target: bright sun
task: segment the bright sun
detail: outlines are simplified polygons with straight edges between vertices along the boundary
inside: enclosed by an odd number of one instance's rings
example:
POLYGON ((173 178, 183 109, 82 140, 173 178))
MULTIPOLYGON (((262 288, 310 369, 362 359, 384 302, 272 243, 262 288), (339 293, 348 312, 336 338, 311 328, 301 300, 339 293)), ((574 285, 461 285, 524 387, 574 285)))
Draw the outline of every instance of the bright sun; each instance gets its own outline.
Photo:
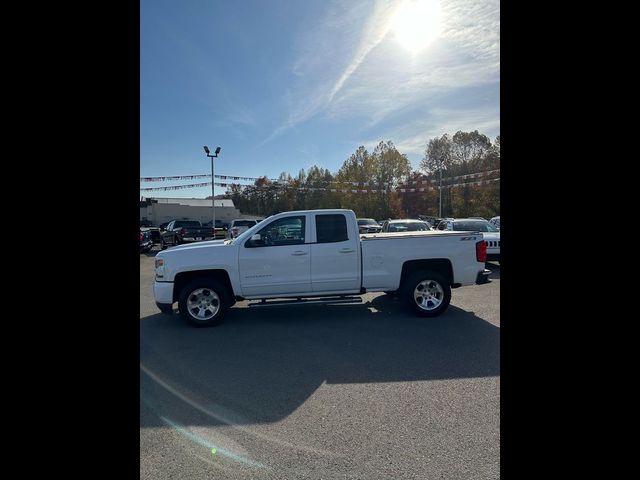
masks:
POLYGON ((401 45, 415 54, 426 47, 436 39, 440 33, 441 27, 441 12, 439 0, 406 0, 397 8, 390 21, 390 27, 401 45))

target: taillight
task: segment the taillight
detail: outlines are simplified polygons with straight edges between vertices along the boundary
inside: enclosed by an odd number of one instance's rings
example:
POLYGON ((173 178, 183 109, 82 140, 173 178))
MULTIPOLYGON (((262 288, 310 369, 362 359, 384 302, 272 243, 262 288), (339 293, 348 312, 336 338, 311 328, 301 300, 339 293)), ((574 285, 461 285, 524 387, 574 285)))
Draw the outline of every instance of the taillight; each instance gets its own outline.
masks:
POLYGON ((483 240, 476 243, 476 257, 478 262, 486 262, 487 258, 487 241, 483 240))
POLYGON ((186 231, 183 227, 179 232, 180 235, 184 236, 186 232, 186 231))
POLYGON ((140 242, 144 241, 143 240, 143 235, 144 234, 140 233, 140 242))

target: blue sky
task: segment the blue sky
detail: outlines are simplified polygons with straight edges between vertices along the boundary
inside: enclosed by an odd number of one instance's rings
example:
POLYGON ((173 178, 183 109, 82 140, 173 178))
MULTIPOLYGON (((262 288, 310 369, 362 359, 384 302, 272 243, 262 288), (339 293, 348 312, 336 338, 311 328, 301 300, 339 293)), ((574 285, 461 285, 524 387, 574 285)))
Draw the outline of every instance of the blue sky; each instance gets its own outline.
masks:
MULTIPOLYGON (((439 33, 430 44, 416 46, 400 35, 410 29, 398 14, 404 1, 376 0, 141 0, 140 51, 140 176, 210 174, 210 164, 201 146, 223 147, 215 164, 216 174, 256 177, 263 175, 276 178, 283 171, 294 174, 315 164, 336 173, 344 161, 362 144, 371 149, 380 141, 392 140, 417 168, 430 138, 462 130, 478 130, 493 139, 500 133, 499 102, 499 0, 440 0, 440 28, 420 19, 421 35, 430 29, 439 33)), ((145 196, 202 198, 210 194, 210 187, 140 193, 145 196)), ((207 180, 141 183, 141 188, 203 182, 207 180)), ((224 193, 224 187, 216 187, 216 194, 224 193)))

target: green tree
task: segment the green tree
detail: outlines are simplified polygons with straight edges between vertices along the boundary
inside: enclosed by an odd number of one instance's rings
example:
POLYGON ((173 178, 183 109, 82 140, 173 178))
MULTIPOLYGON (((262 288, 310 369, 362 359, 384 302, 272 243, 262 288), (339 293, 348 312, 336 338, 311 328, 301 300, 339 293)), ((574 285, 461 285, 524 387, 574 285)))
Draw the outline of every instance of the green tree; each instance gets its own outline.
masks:
MULTIPOLYGON (((445 178, 450 176, 454 166, 453 146, 451 138, 447 133, 439 137, 430 139, 426 148, 424 156, 420 163, 420 168, 428 174, 431 179, 437 180, 439 188, 441 178, 445 178)), ((451 192, 445 188, 442 191, 442 200, 443 204, 442 215, 447 217, 447 211, 451 212, 451 208, 444 208, 450 202, 451 192)), ((437 191, 438 201, 438 215, 439 213, 439 194, 437 191)))
POLYGON ((427 215, 438 216, 438 193, 430 184, 428 177, 417 171, 413 171, 409 176, 407 184, 404 188, 407 192, 398 192, 401 198, 402 208, 404 215, 409 218, 416 218, 420 215, 427 215), (414 188, 415 192, 407 191, 414 188), (423 189, 423 191, 418 190, 423 189))
POLYGON ((395 190, 399 183, 407 179, 411 172, 411 165, 406 155, 399 152, 391 141, 386 142, 388 143, 381 142, 377 145, 372 154, 373 160, 374 173, 373 177, 378 185, 382 187, 377 195, 377 199, 376 218, 383 218, 401 216, 401 204, 398 193, 395 190))
MULTIPOLYGON (((462 216, 479 215, 480 210, 484 211, 495 210, 495 207, 488 206, 485 202, 495 202, 495 194, 490 197, 486 197, 483 187, 466 185, 448 186, 453 184, 469 182, 473 179, 448 180, 452 177, 499 168, 500 158, 500 137, 495 138, 497 145, 493 145, 488 137, 476 130, 471 132, 458 131, 450 138, 448 133, 430 140, 426 149, 420 167, 439 183, 440 170, 444 179, 442 192, 443 216, 462 216)), ((495 188, 489 190, 495 191, 495 188)))
POLYGON ((349 208, 355 211, 357 216, 373 216, 371 207, 373 195, 368 193, 353 193, 350 191, 365 188, 367 189, 379 187, 365 187, 364 184, 374 180, 373 176, 374 172, 374 160, 364 146, 360 146, 343 164, 335 177, 338 189, 347 189, 349 193, 341 193, 339 197, 343 208, 349 208))

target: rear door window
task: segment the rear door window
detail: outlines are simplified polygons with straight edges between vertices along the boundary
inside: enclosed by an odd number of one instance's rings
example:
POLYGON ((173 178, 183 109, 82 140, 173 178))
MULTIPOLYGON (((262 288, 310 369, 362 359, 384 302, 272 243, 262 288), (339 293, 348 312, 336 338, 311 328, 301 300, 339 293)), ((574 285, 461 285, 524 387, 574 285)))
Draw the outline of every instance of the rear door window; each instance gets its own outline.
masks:
POLYGON ((347 225, 345 216, 341 214, 321 214, 315 216, 317 243, 332 243, 346 241, 348 240, 347 225))

